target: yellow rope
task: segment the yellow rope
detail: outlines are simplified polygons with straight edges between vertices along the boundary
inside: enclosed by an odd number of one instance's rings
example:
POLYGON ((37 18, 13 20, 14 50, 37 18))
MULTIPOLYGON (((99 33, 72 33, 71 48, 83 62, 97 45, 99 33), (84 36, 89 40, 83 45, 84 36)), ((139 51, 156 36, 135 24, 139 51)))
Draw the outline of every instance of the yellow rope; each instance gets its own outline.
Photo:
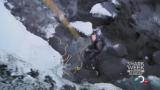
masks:
MULTIPOLYGON (((67 54, 67 49, 69 45, 67 44, 66 43, 64 50, 65 51, 63 55, 62 55, 64 59, 65 63, 63 64, 65 65, 71 60, 72 56, 72 55, 67 54)), ((82 61, 80 65, 75 67, 75 72, 80 71, 83 65, 82 61)), ((78 57, 81 61, 83 58, 82 59, 83 55, 83 50, 85 50, 87 48, 85 47, 81 49, 80 52, 80 57, 78 57)), ((55 36, 53 36, 59 40, 60 46, 62 43, 62 41, 59 37, 55 36)), ((66 74, 69 76, 69 74, 65 73, 66 74)))
POLYGON ((54 1, 55 0, 43 0, 46 5, 52 10, 52 12, 56 14, 61 22, 65 27, 69 29, 70 33, 77 39, 79 36, 78 32, 76 32, 75 28, 71 26, 70 25, 68 21, 63 12, 62 12, 54 1))
POLYGON ((69 56, 64 60, 67 61, 63 64, 66 64, 71 60, 72 56, 71 55, 67 55, 69 56))
POLYGON ((70 73, 66 72, 62 72, 66 75, 69 76, 71 76, 70 73))
MULTIPOLYGON (((71 60, 72 56, 72 55, 67 54, 67 52, 68 44, 67 44, 64 49, 65 50, 65 54, 64 52, 63 57, 65 62, 64 65, 65 65, 71 60), (65 57, 66 56, 68 57, 65 57)), ((76 66, 75 69, 75 71, 80 71, 83 65, 81 61, 81 65, 80 66, 76 66)), ((82 55, 82 50, 80 53, 80 60, 82 55)), ((61 41, 61 39, 57 37, 59 40, 60 43, 61 41)), ((69 77, 70 75, 69 74, 65 72, 65 75, 66 73, 69 77)))
POLYGON ((60 46, 62 43, 62 41, 59 37, 55 36, 54 36, 58 41, 59 39, 60 46))
POLYGON ((63 55, 64 56, 68 55, 67 54, 67 52, 68 44, 64 46, 66 47, 64 48, 65 52, 63 55))
MULTIPOLYGON (((65 62, 66 60, 65 65, 69 60, 69 58, 70 60, 72 56, 68 54, 67 53, 68 44, 66 44, 64 50, 64 54, 62 55, 64 59, 65 62), (66 56, 67 56, 67 57, 66 58, 66 56)), ((60 46, 62 43, 62 41, 59 37, 55 36, 53 36, 59 40, 60 46)))
MULTIPOLYGON (((72 57, 71 55, 67 54, 68 43, 67 45, 66 43, 64 50, 64 54, 62 55, 64 59, 65 63, 63 64, 67 64, 72 57), (66 56, 67 56, 67 57, 66 58, 66 56)), ((55 36, 54 36, 59 42, 61 46, 62 42, 62 41, 59 37, 55 36)))
MULTIPOLYGON (((78 32, 76 32, 75 28, 71 26, 70 25, 68 21, 63 12, 62 12, 54 1, 55 0, 43 0, 46 5, 51 9, 53 13, 55 13, 58 17, 61 23, 67 28, 68 28, 69 31, 76 39, 79 38, 80 34, 79 36, 78 32)), ((64 55, 63 56, 66 62, 64 63, 67 64, 72 57, 72 56, 68 54, 68 56, 67 53, 68 44, 67 44, 64 49, 65 51, 64 55), (67 57, 64 56, 66 56, 67 54, 67 57)), ((82 63, 81 61, 81 65, 76 67, 78 71, 82 68, 82 63)), ((82 56, 83 58, 82 52, 81 50, 80 55, 80 60, 81 58, 82 56)), ((62 43, 61 39, 58 38, 60 42, 61 45, 62 43)))

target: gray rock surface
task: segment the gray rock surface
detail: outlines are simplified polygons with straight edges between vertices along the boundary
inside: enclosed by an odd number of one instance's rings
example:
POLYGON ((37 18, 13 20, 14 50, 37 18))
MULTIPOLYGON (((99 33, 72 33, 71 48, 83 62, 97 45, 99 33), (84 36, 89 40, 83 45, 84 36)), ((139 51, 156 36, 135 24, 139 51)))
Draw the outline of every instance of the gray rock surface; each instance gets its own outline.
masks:
POLYGON ((153 60, 158 64, 160 64, 160 51, 157 51, 153 53, 153 60))

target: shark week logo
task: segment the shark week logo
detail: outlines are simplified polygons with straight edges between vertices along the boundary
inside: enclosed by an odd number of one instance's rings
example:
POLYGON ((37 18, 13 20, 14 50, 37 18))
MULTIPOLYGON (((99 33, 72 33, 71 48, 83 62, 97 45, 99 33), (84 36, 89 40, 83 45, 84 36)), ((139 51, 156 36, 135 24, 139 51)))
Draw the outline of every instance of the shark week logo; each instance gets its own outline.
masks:
POLYGON ((144 62, 135 62, 131 61, 133 62, 128 62, 127 66, 128 70, 126 71, 130 74, 128 75, 142 75, 144 72, 144 62))
POLYGON ((132 62, 128 62, 127 65, 128 70, 126 71, 130 74, 129 75, 133 76, 132 75, 136 76, 134 75, 139 76, 134 80, 136 81, 140 81, 140 83, 142 83, 146 85, 149 84, 150 81, 145 79, 143 75, 144 71, 145 73, 144 66, 144 62, 136 62, 130 61, 132 62))

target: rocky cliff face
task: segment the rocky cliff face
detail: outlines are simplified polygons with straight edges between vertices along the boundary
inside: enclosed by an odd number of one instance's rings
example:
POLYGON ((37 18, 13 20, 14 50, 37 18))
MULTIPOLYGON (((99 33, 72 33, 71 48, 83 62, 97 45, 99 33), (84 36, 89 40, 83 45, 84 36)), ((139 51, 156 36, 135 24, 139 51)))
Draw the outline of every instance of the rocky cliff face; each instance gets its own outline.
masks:
POLYGON ((55 16, 41 1, 37 0, 36 1, 30 0, 7 0, 6 5, 11 10, 12 14, 16 16, 27 28, 31 32, 45 39, 49 42, 51 46, 62 54, 67 53, 67 55, 63 57, 67 60, 67 68, 64 70, 71 75, 64 75, 64 77, 72 81, 80 83, 86 81, 94 83, 99 82, 114 82, 123 78, 127 78, 128 77, 126 65, 127 64, 123 62, 134 61, 141 61, 145 62, 145 71, 144 76, 153 75, 160 75, 156 72, 160 72, 159 68, 160 58, 159 56, 160 46, 160 0, 117 0, 119 3, 119 5, 116 5, 111 2, 111 0, 55 0, 56 2, 65 13, 67 17, 70 21, 89 21, 93 23, 93 27, 95 28, 99 27, 102 32, 106 42, 106 49, 104 50, 95 58, 97 62, 97 71, 93 70, 89 70, 82 67, 81 71, 75 72, 74 69, 77 65, 80 66, 86 59, 81 57, 80 53, 84 50, 83 48, 87 47, 90 43, 88 38, 82 34, 82 40, 74 41, 72 35, 60 24, 56 24, 59 23, 55 16), (112 8, 116 9, 117 16, 115 18, 109 17, 94 17, 89 13, 93 5, 104 2, 111 3, 113 7, 104 7, 107 8, 112 8), (45 36, 48 31, 44 31, 50 26, 53 30, 56 27, 54 36, 50 36, 49 38, 45 36), (58 43, 62 41, 62 45, 58 43))

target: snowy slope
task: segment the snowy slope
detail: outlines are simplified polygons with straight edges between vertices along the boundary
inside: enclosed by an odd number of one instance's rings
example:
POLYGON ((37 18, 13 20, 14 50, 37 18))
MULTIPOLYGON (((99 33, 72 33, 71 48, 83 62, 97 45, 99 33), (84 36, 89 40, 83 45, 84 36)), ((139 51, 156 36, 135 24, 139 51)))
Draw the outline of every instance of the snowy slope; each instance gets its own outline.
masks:
POLYGON ((115 85, 103 83, 96 83, 98 84, 93 84, 93 85, 91 88, 90 86, 90 90, 123 90, 119 88, 114 86, 115 85))
MULTIPOLYGON (((27 31, 25 27, 17 20, 12 16, 8 10, 4 7, 3 2, 0 2, 0 24, 0 49, 1 53, 3 51, 7 53, 11 54, 17 57, 27 63, 28 63, 30 67, 26 67, 24 64, 17 62, 17 64, 20 64, 23 69, 20 73, 25 73, 29 72, 31 68, 38 70, 41 72, 42 76, 45 75, 52 74, 56 72, 60 76, 62 76, 62 68, 57 66, 62 66, 61 63, 62 59, 61 55, 50 46, 49 45, 47 42, 37 36, 34 35, 27 31), (55 67, 57 71, 54 71, 55 67)), ((4 60, 6 59, 1 59, 4 60)))

